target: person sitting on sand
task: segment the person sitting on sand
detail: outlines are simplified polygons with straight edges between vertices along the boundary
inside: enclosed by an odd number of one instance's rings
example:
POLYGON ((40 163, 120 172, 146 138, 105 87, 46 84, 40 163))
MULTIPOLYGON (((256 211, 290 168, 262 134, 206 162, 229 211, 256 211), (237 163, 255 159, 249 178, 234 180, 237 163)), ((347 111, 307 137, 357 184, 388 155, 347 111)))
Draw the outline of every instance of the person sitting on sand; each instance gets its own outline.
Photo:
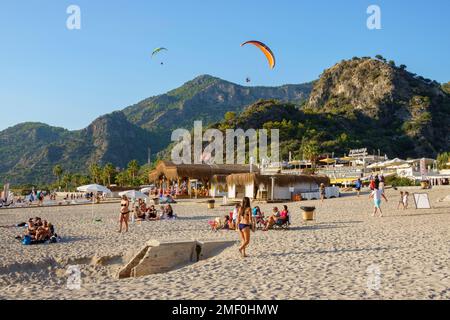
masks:
POLYGON ((43 223, 41 218, 39 217, 35 217, 34 220, 34 224, 36 228, 40 228, 39 227, 43 226, 43 223))
POLYGON ((26 234, 32 237, 33 238, 35 237, 36 233, 36 227, 32 218, 31 217, 28 221, 28 225, 26 234))
POLYGON ((273 214, 269 217, 267 221, 266 226, 264 229, 264 231, 266 231, 272 227, 276 222, 280 216, 281 215, 279 211, 278 207, 274 207, 272 211, 273 211, 273 214))
POLYGON ((149 220, 157 220, 158 218, 157 211, 154 205, 151 205, 149 209, 148 210, 148 216, 149 220))
POLYGON ((145 213, 146 212, 142 212, 139 205, 137 204, 136 204, 134 209, 134 213, 135 217, 138 221, 144 221, 146 216, 145 213))
POLYGON ((168 203, 164 209, 166 215, 168 219, 174 219, 175 217, 172 206, 169 204, 168 203))
POLYGON ((260 216, 261 216, 261 211, 259 207, 260 206, 255 206, 252 210, 252 215, 254 219, 255 219, 260 216))
POLYGON ((229 229, 229 223, 230 217, 227 215, 226 215, 222 218, 218 217, 214 219, 216 220, 210 221, 208 222, 210 225, 213 231, 217 231, 223 229, 229 229))
POLYGON ((141 199, 139 199, 138 202, 140 211, 145 215, 148 211, 148 209, 145 202, 141 199))
POLYGON ((225 215, 224 217, 223 224, 224 224, 223 228, 227 230, 231 229, 230 228, 230 223, 231 219, 229 215, 225 215))
POLYGON ((237 203, 239 204, 236 204, 234 210, 233 208, 232 221, 233 228, 231 229, 236 229, 237 227, 237 218, 239 213, 240 207, 241 209, 241 204, 237 203))
POLYGON ((41 225, 38 229, 37 227, 35 239, 38 241, 43 241, 48 240, 51 236, 50 228, 48 222, 45 220, 44 219, 42 226, 41 225))

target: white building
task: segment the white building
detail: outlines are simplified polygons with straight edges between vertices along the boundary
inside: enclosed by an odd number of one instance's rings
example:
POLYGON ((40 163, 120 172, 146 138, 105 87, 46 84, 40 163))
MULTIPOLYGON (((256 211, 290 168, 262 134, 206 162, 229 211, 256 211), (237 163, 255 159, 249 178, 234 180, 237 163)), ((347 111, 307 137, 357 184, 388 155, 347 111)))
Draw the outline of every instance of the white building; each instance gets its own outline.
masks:
MULTIPOLYGON (((235 199, 240 199, 244 197, 249 197, 250 199, 265 200, 291 200, 296 195, 302 195, 302 198, 308 198, 307 194, 314 194, 314 198, 321 197, 318 194, 321 182, 328 188, 330 182, 329 178, 324 176, 302 175, 285 175, 281 174, 269 175, 263 175, 256 173, 246 173, 244 174, 233 174, 228 176, 226 180, 228 188, 228 198, 235 199)), ((330 188, 327 191, 329 197, 339 196, 339 191, 336 192, 330 188)))

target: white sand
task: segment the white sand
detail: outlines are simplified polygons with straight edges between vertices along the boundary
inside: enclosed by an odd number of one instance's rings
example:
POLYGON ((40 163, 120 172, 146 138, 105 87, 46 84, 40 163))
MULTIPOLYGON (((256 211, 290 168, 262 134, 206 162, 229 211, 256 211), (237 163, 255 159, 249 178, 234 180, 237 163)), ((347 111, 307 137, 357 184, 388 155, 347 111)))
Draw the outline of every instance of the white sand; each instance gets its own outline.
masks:
MULTIPOLYGON (((166 273, 131 279, 117 280, 112 276, 121 263, 148 240, 217 239, 239 239, 235 231, 211 232, 207 221, 231 211, 230 207, 207 210, 206 205, 190 202, 174 205, 175 211, 181 218, 175 221, 148 222, 132 225, 128 234, 116 234, 119 204, 96 205, 96 216, 103 218, 101 222, 91 222, 91 206, 20 209, 16 210, 0 210, 0 225, 16 224, 37 215, 52 222, 65 241, 57 244, 32 246, 24 246, 14 238, 22 229, 0 229, 0 299, 247 299, 450 299, 450 267, 449 263, 450 225, 450 203, 437 201, 450 193, 450 188, 441 187, 428 191, 433 209, 397 211, 398 192, 391 190, 387 192, 390 203, 383 203, 385 218, 371 218, 372 204, 366 193, 359 198, 351 196, 327 200, 322 204, 318 201, 288 203, 293 221, 290 231, 276 230, 252 233, 252 241, 248 253, 252 256, 244 260, 239 257, 237 245, 210 259, 166 273), (82 271, 82 284, 79 290, 67 290, 65 272, 68 265, 79 264, 82 271), (301 220, 300 205, 317 205, 317 220, 306 225, 301 220), (382 276, 379 290, 368 289, 368 268, 378 268, 382 276), (110 258, 108 266, 89 265, 95 256, 110 258)), ((262 204, 261 208, 267 213, 273 205, 262 204)))

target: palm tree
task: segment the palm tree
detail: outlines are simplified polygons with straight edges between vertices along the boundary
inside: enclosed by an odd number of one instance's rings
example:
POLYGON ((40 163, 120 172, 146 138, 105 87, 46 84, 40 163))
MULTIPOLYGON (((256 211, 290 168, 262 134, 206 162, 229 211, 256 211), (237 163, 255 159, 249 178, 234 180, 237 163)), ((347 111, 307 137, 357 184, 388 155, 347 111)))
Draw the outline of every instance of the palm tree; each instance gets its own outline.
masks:
POLYGON ((98 164, 95 163, 91 165, 89 169, 91 176, 94 181, 94 183, 99 183, 99 181, 101 178, 102 169, 101 168, 98 164))
POLYGON ((109 163, 108 164, 107 163, 103 169, 103 175, 106 179, 108 183, 108 186, 112 185, 111 184, 111 180, 113 176, 116 172, 116 170, 113 164, 109 163))
POLYGON ((81 183, 82 175, 78 173, 77 174, 73 174, 71 178, 71 184, 74 186, 78 186, 82 185, 81 183))
POLYGON ((315 162, 319 153, 319 147, 317 141, 311 140, 307 142, 306 141, 302 142, 301 150, 303 154, 304 158, 312 162, 313 167, 315 167, 315 162))
POLYGON ((445 152, 441 154, 438 154, 437 159, 437 164, 439 169, 443 169, 446 168, 448 162, 449 164, 450 160, 450 152, 447 153, 445 152))
POLYGON ((133 160, 129 162, 127 168, 129 174, 133 182, 134 182, 138 173, 140 169, 140 168, 139 164, 137 160, 133 160))
POLYGON ((116 182, 122 187, 129 183, 129 179, 128 172, 126 171, 121 171, 121 172, 117 174, 116 178, 116 182))
POLYGON ((62 182, 65 186, 65 190, 67 191, 72 180, 72 175, 69 173, 65 173, 62 178, 62 182))
POLYGON ((53 173, 57 178, 58 184, 60 184, 61 177, 64 171, 61 165, 55 165, 53 169, 53 173))

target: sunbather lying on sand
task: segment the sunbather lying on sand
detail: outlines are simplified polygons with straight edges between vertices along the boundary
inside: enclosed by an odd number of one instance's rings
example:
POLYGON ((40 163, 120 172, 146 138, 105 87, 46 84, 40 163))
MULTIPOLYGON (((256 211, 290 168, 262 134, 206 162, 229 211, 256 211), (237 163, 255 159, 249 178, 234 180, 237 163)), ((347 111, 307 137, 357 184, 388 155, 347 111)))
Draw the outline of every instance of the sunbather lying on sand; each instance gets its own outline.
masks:
POLYGON ((45 220, 42 221, 38 216, 34 219, 30 218, 26 224, 21 223, 15 226, 22 226, 27 228, 24 236, 19 236, 21 235, 16 236, 16 239, 21 240, 27 237, 32 241, 37 243, 41 243, 46 241, 57 242, 57 236, 55 232, 54 228, 52 224, 45 220))

